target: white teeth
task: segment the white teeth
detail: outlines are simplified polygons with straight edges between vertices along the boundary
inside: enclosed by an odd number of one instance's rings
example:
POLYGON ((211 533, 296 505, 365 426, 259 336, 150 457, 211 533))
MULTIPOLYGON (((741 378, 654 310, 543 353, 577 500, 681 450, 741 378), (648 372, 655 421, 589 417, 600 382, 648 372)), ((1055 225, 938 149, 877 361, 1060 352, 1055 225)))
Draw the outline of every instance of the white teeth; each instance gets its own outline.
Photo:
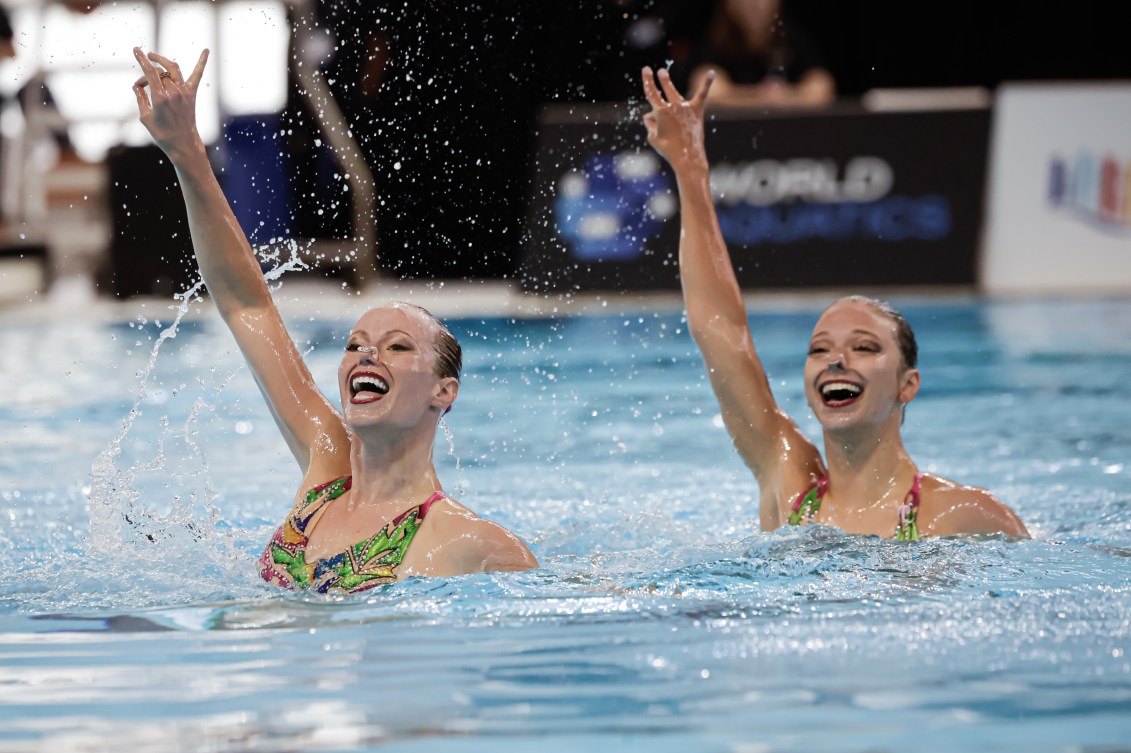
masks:
POLYGON ((379 377, 372 375, 364 374, 355 377, 351 382, 351 387, 354 393, 363 389, 367 389, 382 394, 386 394, 389 389, 387 383, 379 377))
POLYGON ((831 382, 822 386, 820 390, 823 397, 827 397, 836 392, 847 393, 843 396, 837 396, 841 399, 846 399, 857 396, 862 392, 862 388, 857 385, 845 382, 831 382))

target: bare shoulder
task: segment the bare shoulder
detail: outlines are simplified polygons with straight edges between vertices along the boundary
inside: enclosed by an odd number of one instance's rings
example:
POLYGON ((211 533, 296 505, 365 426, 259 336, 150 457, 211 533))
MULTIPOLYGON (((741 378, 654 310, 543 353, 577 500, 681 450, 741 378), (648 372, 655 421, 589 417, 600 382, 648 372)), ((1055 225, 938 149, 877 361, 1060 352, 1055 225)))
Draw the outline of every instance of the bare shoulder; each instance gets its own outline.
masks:
POLYGON ((920 529, 926 535, 935 536, 1002 533, 1008 536, 1023 538, 1029 538, 1027 529, 1015 512, 990 492, 981 488, 962 484, 931 474, 923 474, 920 513, 920 529))
POLYGON ((521 571, 538 567, 538 562, 528 547, 517 535, 500 525, 480 517, 467 507, 449 497, 434 504, 428 514, 443 552, 443 558, 455 574, 494 571, 521 571))

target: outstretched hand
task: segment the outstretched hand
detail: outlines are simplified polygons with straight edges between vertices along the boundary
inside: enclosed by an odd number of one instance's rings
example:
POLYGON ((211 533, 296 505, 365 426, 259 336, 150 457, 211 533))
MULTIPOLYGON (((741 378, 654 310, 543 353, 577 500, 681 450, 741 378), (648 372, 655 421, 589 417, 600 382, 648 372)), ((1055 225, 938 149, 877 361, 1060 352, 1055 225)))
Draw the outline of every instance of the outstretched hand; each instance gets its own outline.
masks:
POLYGON ((200 142, 196 126, 195 111, 196 95, 206 64, 209 50, 203 50, 192 73, 185 80, 177 63, 154 52, 145 54, 136 46, 133 52, 144 75, 134 83, 133 88, 137 101, 140 119, 162 150, 172 158, 179 152, 191 149, 200 142))
POLYGON ((709 73, 700 87, 690 100, 684 98, 672 82, 668 70, 661 68, 655 78, 659 78, 660 88, 656 86, 652 69, 646 66, 642 69, 644 94, 652 108, 643 118, 647 130, 648 142, 677 170, 686 163, 700 161, 706 165, 706 156, 703 138, 704 110, 708 92, 714 77, 713 71, 709 73))

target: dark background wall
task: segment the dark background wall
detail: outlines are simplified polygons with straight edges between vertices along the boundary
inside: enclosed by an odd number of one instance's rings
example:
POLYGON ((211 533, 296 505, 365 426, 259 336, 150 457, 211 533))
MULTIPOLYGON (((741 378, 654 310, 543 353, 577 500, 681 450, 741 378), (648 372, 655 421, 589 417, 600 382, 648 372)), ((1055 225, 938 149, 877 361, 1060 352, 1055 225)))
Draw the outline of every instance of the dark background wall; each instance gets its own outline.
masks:
POLYGON ((1127 44, 1131 10, 1127 3, 1086 0, 1079 2, 956 2, 940 3, 786 0, 788 9, 815 35, 844 94, 857 95, 876 87, 960 86, 971 85, 994 87, 1005 81, 1131 78, 1131 45, 1127 44))
MULTIPOLYGON (((538 108, 544 103, 637 100, 640 65, 674 62, 677 73, 701 35, 713 2, 701 0, 537 0, 399 0, 388 2, 334 0, 322 3, 318 24, 336 43, 324 70, 374 171, 381 203, 377 208, 381 266, 392 275, 408 277, 511 277, 522 258, 530 165, 538 108)), ((875 87, 992 86, 1011 80, 1131 78, 1126 3, 951 2, 947 3, 870 2, 859 0, 784 0, 784 12, 808 34, 844 96, 853 97, 875 87)), ((349 216, 325 146, 317 146, 313 116, 294 98, 284 117, 294 174, 294 235, 346 236, 349 216)), ((642 138, 629 122, 625 138, 642 138)))

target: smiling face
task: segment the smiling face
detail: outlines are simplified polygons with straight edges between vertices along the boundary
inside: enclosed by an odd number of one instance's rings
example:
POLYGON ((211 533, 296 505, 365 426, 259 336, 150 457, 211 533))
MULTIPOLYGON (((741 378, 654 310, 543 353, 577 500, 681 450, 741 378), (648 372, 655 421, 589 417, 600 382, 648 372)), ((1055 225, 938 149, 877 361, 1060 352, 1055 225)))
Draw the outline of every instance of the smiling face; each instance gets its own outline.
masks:
POLYGON ((805 368, 805 388, 809 405, 824 428, 830 431, 853 428, 865 424, 877 424, 900 420, 903 406, 914 398, 919 386, 919 372, 906 364, 900 348, 897 322, 873 305, 863 300, 842 299, 825 310, 814 329, 805 368))
POLYGON ((436 340, 440 325, 411 306, 393 304, 371 310, 361 317, 350 334, 339 369, 339 385, 344 415, 349 426, 356 427, 378 423, 407 427, 415 426, 425 421, 434 421, 455 398, 458 391, 458 379, 438 376, 436 340))

